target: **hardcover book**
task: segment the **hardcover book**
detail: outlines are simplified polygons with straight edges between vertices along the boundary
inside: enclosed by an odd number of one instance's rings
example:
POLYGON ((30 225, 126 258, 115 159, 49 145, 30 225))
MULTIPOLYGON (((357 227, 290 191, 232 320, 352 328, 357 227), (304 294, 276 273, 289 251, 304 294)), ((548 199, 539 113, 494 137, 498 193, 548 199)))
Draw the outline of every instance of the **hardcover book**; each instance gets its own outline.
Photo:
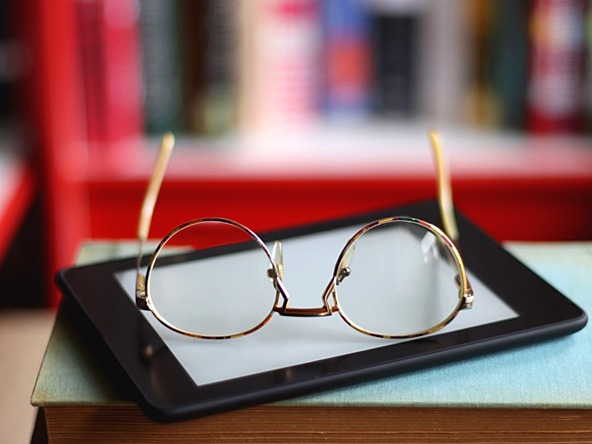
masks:
MULTIPOLYGON (((154 422, 146 417, 135 403, 129 388, 109 379, 85 339, 80 336, 68 317, 59 312, 32 397, 32 403, 43 408, 46 417, 49 442, 143 442, 157 437, 178 442, 210 442, 223 439, 239 442, 255 438, 260 442, 323 440, 328 442, 421 440, 433 442, 447 442, 454 439, 460 442, 497 442, 501 433, 507 442, 564 442, 577 436, 581 441, 592 439, 592 378, 589 370, 592 356, 592 334, 589 327, 573 335, 547 342, 316 394, 206 417, 168 424, 154 422)), ((592 247, 588 244, 510 244, 509 250, 585 310, 592 310, 592 296, 588 290, 592 284, 592 278, 588 271, 592 265, 592 247)), ((134 254, 134 245, 92 243, 81 250, 80 263, 134 254)))

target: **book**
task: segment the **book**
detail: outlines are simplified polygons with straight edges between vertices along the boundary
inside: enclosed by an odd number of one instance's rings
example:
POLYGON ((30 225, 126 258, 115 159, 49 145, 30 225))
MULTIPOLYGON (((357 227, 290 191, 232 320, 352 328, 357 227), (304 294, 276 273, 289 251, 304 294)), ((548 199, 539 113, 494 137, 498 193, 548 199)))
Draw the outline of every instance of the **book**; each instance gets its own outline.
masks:
POLYGON ((293 132, 309 127, 315 122, 319 114, 318 105, 320 31, 319 6, 317 0, 263 0, 238 2, 238 31, 239 35, 238 60, 238 131, 248 134, 263 135, 280 132, 293 132))
POLYGON ((185 85, 187 96, 185 107, 187 126, 190 131, 205 136, 223 136, 229 134, 236 126, 236 94, 237 83, 236 79, 238 68, 236 49, 238 45, 237 4, 230 0, 209 0, 205 2, 185 2, 182 11, 184 18, 182 31, 188 39, 183 42, 185 49, 183 61, 194 75, 187 72, 185 85), (201 60, 201 66, 195 64, 195 55, 201 60))
POLYGON ((89 143, 98 142, 102 137, 101 133, 105 131, 102 114, 101 81, 102 68, 101 63, 101 51, 99 20, 101 13, 101 4, 97 1, 79 1, 76 8, 77 20, 77 29, 79 37, 81 75, 82 75, 84 107, 86 122, 86 136, 89 143))
POLYGON ((530 29, 530 69, 528 99, 528 130, 533 133, 542 134, 567 133, 581 132, 584 125, 584 115, 585 97, 584 93, 585 35, 586 2, 582 0, 535 0, 532 5, 530 29))
POLYGON ((527 2, 504 1, 496 1, 492 6, 492 23, 488 73, 492 93, 495 98, 499 111, 497 126, 513 129, 524 130, 526 126, 526 107, 528 83, 528 58, 529 54, 528 41, 528 22, 530 9, 527 2))
POLYGON ((202 120, 202 133, 209 136, 218 136, 230 133, 236 122, 236 77, 238 69, 236 63, 236 48, 238 42, 235 9, 235 3, 231 0, 208 0, 207 7, 206 25, 209 37, 207 40, 205 73, 206 81, 204 99, 205 103, 202 120))
POLYGON ((391 1, 371 1, 369 11, 372 30, 372 66, 373 78, 372 109, 376 115, 399 118, 418 117, 419 98, 418 69, 420 53, 420 30, 421 22, 426 10, 426 3, 422 1, 416 2, 410 2, 403 0, 391 1))
POLYGON ((115 0, 76 0, 77 28, 79 39, 81 78, 83 83, 87 141, 89 148, 89 158, 92 163, 106 164, 111 167, 122 165, 124 168, 136 159, 141 152, 137 140, 142 132, 143 116, 141 94, 141 70, 140 51, 138 39, 138 10, 135 2, 122 2, 115 0))
POLYGON ((476 0, 471 2, 468 9, 469 15, 469 23, 470 59, 471 66, 469 84, 463 98, 464 111, 466 122, 475 126, 490 127, 499 122, 501 113, 491 86, 489 66, 493 21, 493 11, 494 4, 493 0, 476 0))
POLYGON ((423 15, 419 32, 418 55, 418 109, 420 116, 424 117, 437 126, 446 125, 457 125, 463 122, 464 112, 462 98, 468 88, 471 65, 471 44, 469 20, 469 7, 465 0, 450 0, 445 2, 432 2, 426 10, 423 15))
MULTIPOLYGON (((426 442, 498 442, 502 435, 505 442, 565 442, 576 438, 583 442, 592 440, 592 375, 589 370, 592 353, 592 332, 589 327, 573 335, 542 343, 321 393, 175 423, 159 423, 149 420, 140 410, 127 390, 108 378, 85 341, 77 332, 69 318, 59 312, 32 396, 32 403, 44 409, 49 443, 72 442, 144 442, 163 440, 179 442, 247 441, 270 442, 324 441, 329 442, 411 441, 426 442)), ((592 284, 592 277, 588 272, 592 264, 591 243, 515 244, 508 245, 509 250, 584 309, 592 311, 592 297, 586 289, 592 284)), ((83 248, 79 259, 80 263, 134 254, 134 244, 90 243, 83 248)))
POLYGON ((321 105, 321 109, 325 116, 338 119, 367 118, 369 110, 371 72, 370 45, 370 35, 369 16, 363 0, 325 0, 320 3, 321 12, 322 34, 321 50, 323 63, 323 72, 319 94, 321 105))
POLYGON ((142 69, 143 95, 143 108, 144 128, 148 134, 160 135, 167 131, 178 131, 183 129, 182 120, 182 98, 183 92, 181 88, 180 44, 177 30, 180 24, 180 20, 178 16, 178 1, 158 0, 146 0, 139 3, 139 14, 142 69))

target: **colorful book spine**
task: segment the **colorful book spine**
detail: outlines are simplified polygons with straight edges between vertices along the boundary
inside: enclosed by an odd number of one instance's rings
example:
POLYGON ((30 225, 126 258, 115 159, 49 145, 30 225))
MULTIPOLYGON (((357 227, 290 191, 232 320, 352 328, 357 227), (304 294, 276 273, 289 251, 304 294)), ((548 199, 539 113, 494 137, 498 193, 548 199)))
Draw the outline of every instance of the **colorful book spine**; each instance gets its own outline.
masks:
POLYGON ((178 31, 177 2, 168 0, 143 0, 140 4, 140 29, 142 58, 144 126, 147 133, 158 135, 168 131, 178 131, 183 129, 180 63, 180 57, 178 31))
POLYGON ((422 18, 419 49, 418 47, 420 63, 418 67, 419 109, 419 115, 423 116, 437 127, 452 124, 457 125, 462 122, 464 113, 462 97, 466 94, 469 83, 471 64, 471 39, 468 24, 469 8, 465 0, 448 0, 429 3, 422 18))
POLYGON ((370 35, 369 16, 363 0, 323 0, 321 4, 321 12, 323 37, 322 42, 323 77, 320 94, 322 109, 326 116, 334 118, 366 117, 369 109, 371 78, 370 35))
POLYGON ((101 34, 100 17, 102 13, 102 6, 99 1, 91 0, 79 0, 76 9, 79 40, 81 71, 84 95, 84 103, 86 122, 86 134, 89 144, 101 143, 106 131, 106 126, 102 110, 106 107, 101 89, 104 82, 101 74, 104 70, 103 62, 104 58, 103 53, 104 49, 101 43, 101 34))
POLYGON ((311 124, 318 116, 317 96, 320 71, 319 66, 319 56, 320 22, 318 18, 318 2, 314 0, 263 0, 259 1, 243 1, 240 21, 241 25, 240 86, 240 106, 239 121, 241 130, 250 133, 263 133, 281 131, 293 131, 311 124))
POLYGON ((204 82, 200 102, 201 106, 194 110, 194 129, 197 133, 209 136, 221 136, 229 133, 234 129, 236 120, 236 88, 237 58, 236 54, 237 40, 237 30, 235 10, 235 4, 233 0, 208 0, 205 4, 205 28, 206 36, 204 48, 205 53, 204 57, 203 76, 204 82))
POLYGON ((411 2, 403 0, 392 1, 377 1, 371 2, 371 16, 373 57, 373 109, 379 115, 408 118, 417 116, 419 105, 419 99, 418 68, 421 18, 425 10, 423 1, 411 2))
POLYGON ((124 2, 116 0, 78 0, 77 7, 80 42, 82 57, 82 79, 84 84, 87 125, 87 136, 89 144, 90 158, 92 162, 113 165, 125 165, 126 161, 137 156, 139 152, 138 143, 132 143, 142 132, 141 74, 138 32, 138 11, 136 2, 124 2))
POLYGON ((492 31, 493 25, 492 12, 494 0, 474 0, 469 3, 469 22, 470 59, 471 69, 469 85, 466 92, 463 96, 465 121, 470 125, 481 127, 486 127, 497 125, 500 120, 500 110, 492 90, 489 68, 490 64, 492 31))
POLYGON ((507 0, 494 2, 492 12, 492 28, 489 61, 489 77, 492 91, 499 108, 499 120, 498 124, 505 128, 524 129, 526 125, 526 108, 528 77, 528 29, 529 7, 527 2, 507 0))
POLYGON ((586 4, 584 0, 534 0, 531 13, 531 48, 530 61, 531 69, 528 96, 528 129, 534 133, 569 133, 578 132, 583 129, 584 101, 583 87, 585 56, 585 14, 586 4))

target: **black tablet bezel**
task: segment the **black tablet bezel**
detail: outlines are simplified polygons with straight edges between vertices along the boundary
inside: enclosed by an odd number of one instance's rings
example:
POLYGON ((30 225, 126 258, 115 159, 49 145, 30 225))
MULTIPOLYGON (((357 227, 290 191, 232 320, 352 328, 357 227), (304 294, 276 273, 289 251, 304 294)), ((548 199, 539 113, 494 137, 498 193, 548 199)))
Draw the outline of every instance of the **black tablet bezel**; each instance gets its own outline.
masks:
MULTIPOLYGON (((458 224, 461 235, 459 245, 466 267, 520 315, 516 318, 340 356, 206 385, 197 385, 121 288, 114 277, 115 273, 135 267, 135 258, 69 268, 58 273, 56 280, 65 297, 65 303, 76 312, 75 317, 93 331, 86 329, 98 354, 106 353, 119 370, 119 375, 132 385, 139 404, 150 417, 157 420, 177 420, 290 397, 408 371, 572 333, 582 328, 587 322, 586 313, 543 280, 467 219, 459 213, 458 224)), ((429 201, 326 222, 268 233, 261 236, 264 241, 271 241, 363 223, 383 217, 398 215, 412 216, 440 225, 437 202, 429 201)), ((196 253, 185 253, 169 259, 179 261, 192 259, 196 253)))

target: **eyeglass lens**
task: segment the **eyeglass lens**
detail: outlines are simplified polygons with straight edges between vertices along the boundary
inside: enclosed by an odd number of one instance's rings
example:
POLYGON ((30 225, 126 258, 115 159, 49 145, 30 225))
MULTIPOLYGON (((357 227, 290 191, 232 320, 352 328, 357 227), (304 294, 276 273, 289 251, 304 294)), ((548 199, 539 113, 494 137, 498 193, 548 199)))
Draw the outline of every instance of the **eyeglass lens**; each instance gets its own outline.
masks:
POLYGON ((361 329, 385 336, 411 335, 424 332, 440 324, 457 311, 461 301, 459 289, 455 282, 459 272, 449 247, 441 238, 424 226, 408 222, 398 221, 378 225, 363 234, 350 248, 348 261, 351 272, 336 289, 337 296, 342 314, 348 322, 361 329))
POLYGON ((196 251, 212 248, 203 259, 181 263, 170 263, 163 254, 159 254, 150 273, 149 290, 156 311, 169 323, 175 327, 200 336, 223 337, 237 335, 248 331, 258 326, 270 316, 275 303, 276 291, 268 274, 271 262, 265 252, 248 233, 233 225, 223 222, 200 222, 187 226, 168 240, 167 245, 184 246, 196 251), (233 254, 225 254, 225 246, 237 243, 241 246, 232 245, 233 254))

